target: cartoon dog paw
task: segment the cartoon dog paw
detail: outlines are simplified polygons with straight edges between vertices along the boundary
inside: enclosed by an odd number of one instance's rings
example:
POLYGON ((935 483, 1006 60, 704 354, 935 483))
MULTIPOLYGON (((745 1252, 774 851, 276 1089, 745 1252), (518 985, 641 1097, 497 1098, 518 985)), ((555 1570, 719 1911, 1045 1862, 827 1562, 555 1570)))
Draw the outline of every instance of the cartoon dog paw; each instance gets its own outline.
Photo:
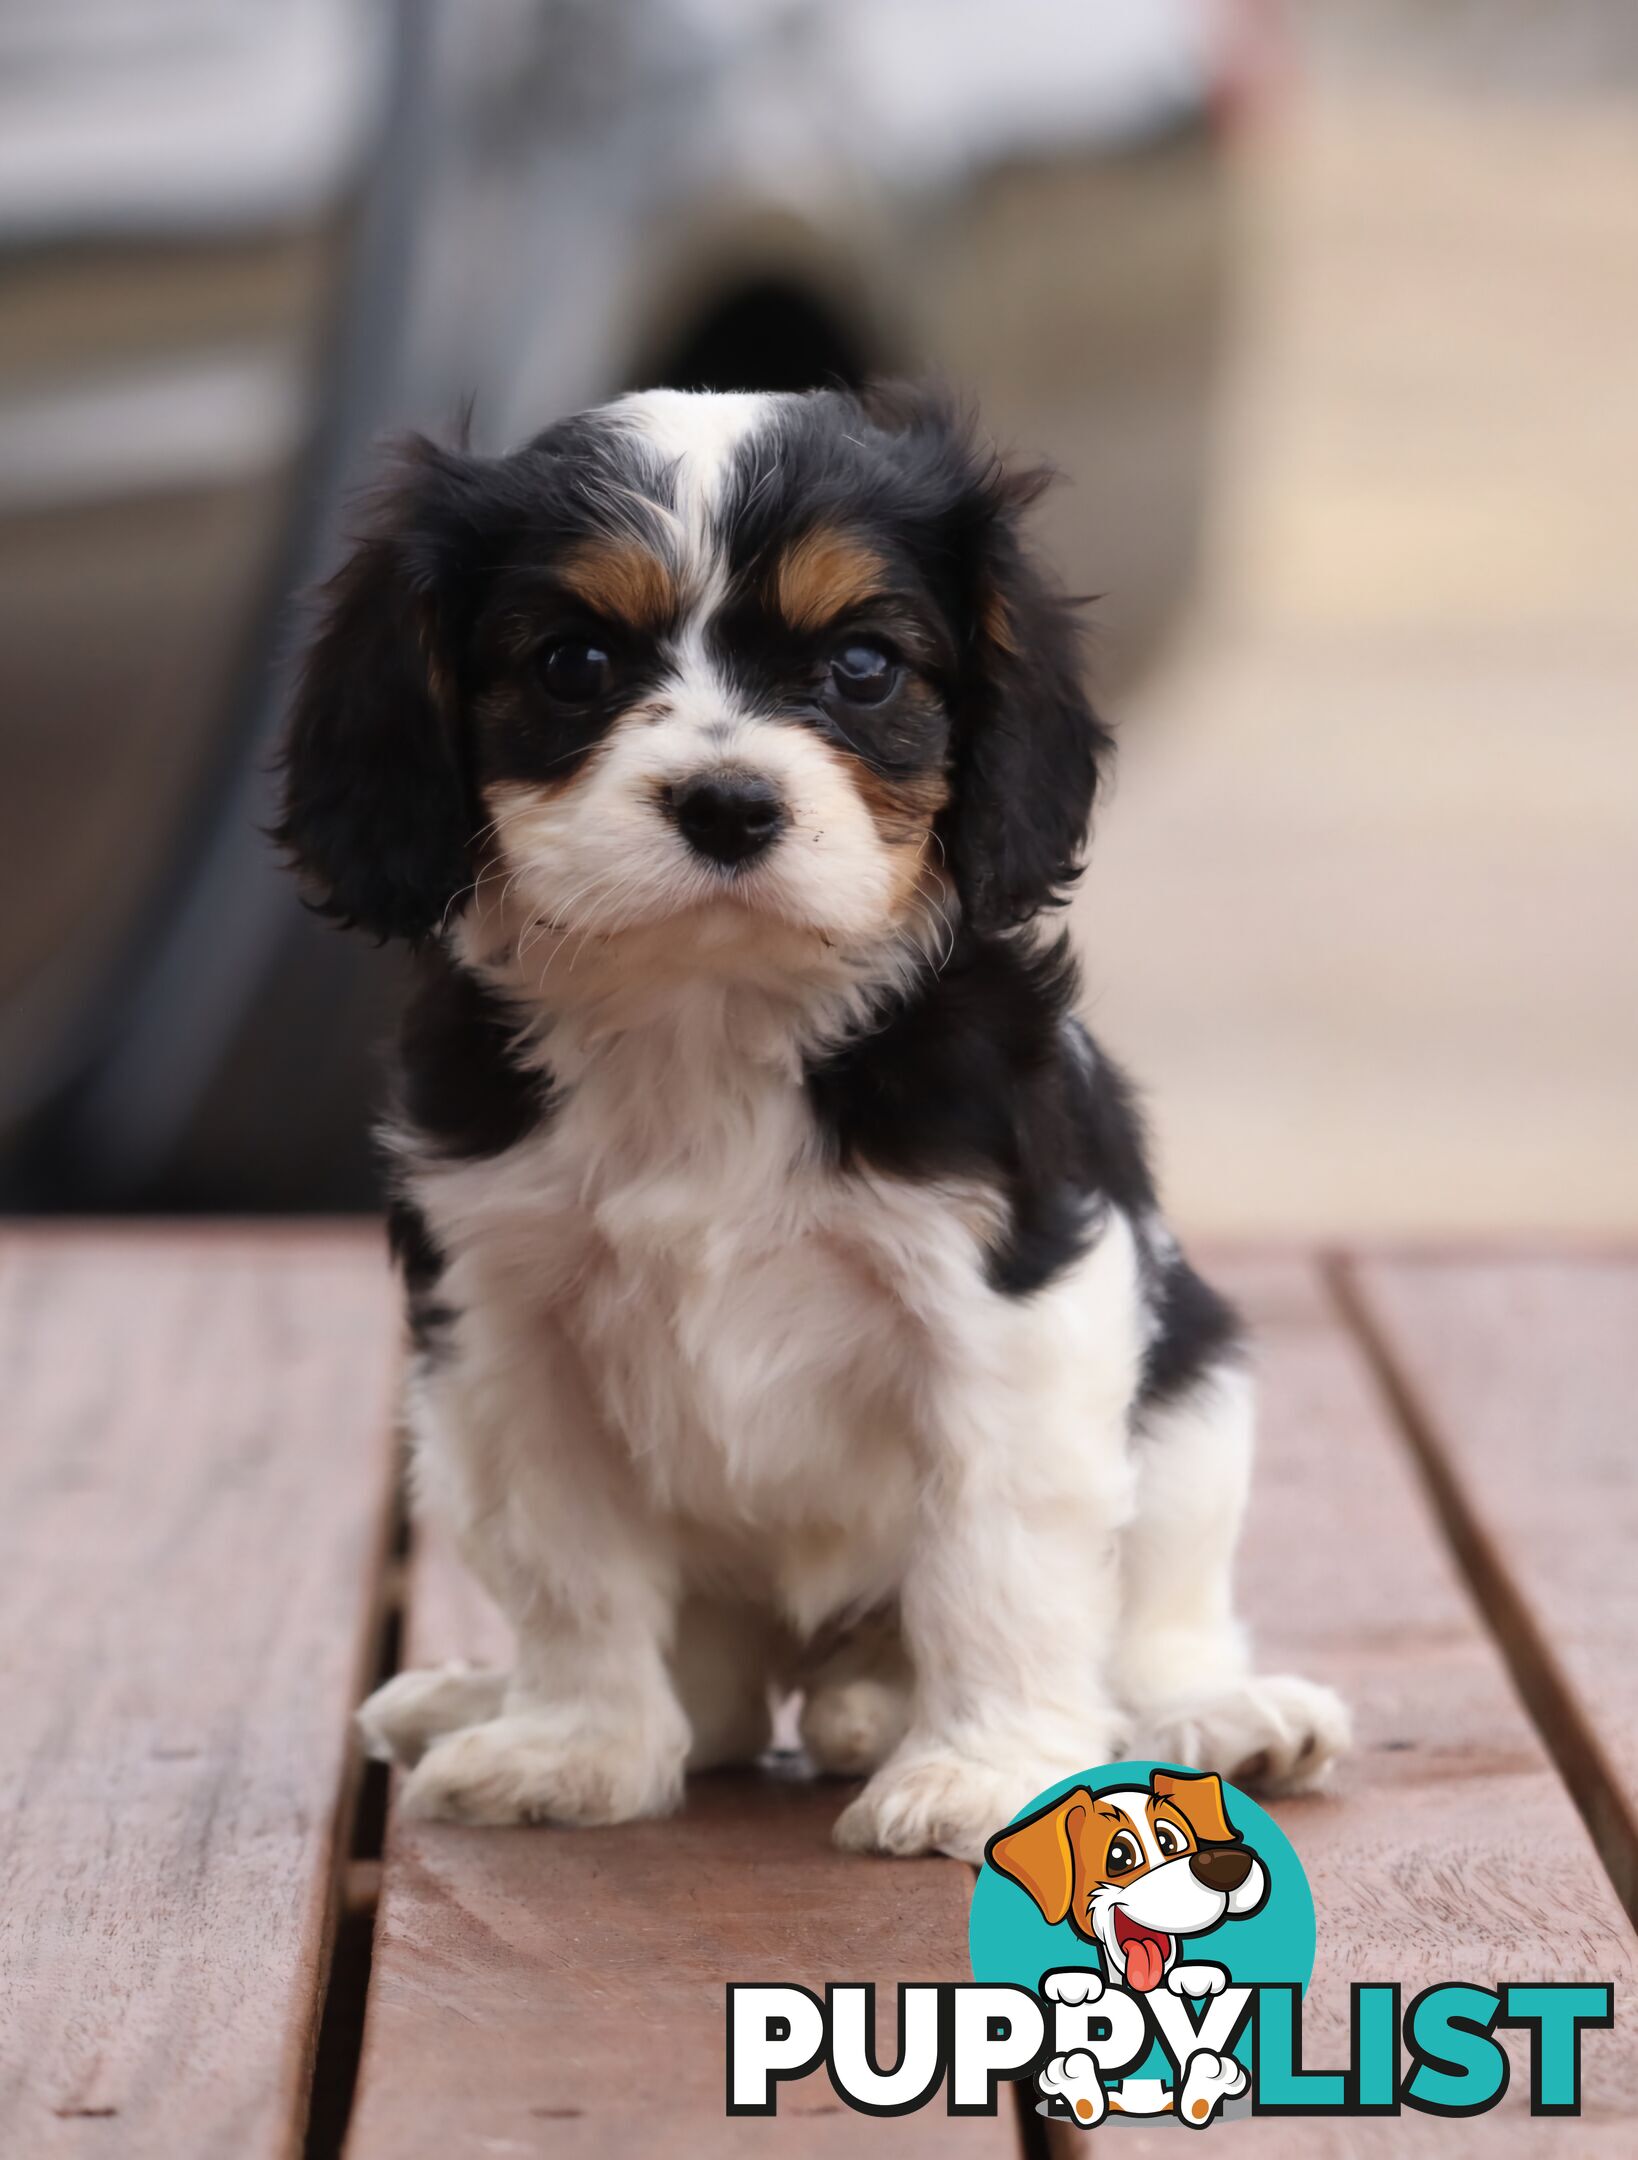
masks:
POLYGON ((1096 2003, 1103 1993, 1105 1984, 1103 1975, 1095 1969, 1077 1967, 1053 1971, 1044 1976, 1042 1986, 1048 1999, 1071 2006, 1089 2006, 1096 2003))
POLYGON ((1084 2129, 1091 2129, 1101 2122, 1106 2110, 1106 2099, 1094 2057, 1088 2051, 1078 2050, 1049 2060, 1038 2073, 1037 2084, 1043 2096, 1064 2100, 1076 2125, 1084 2129))
POLYGON ((1190 2128, 1205 2128, 1226 2099, 1235 2098, 1245 2091, 1249 2082, 1247 2070, 1236 2059, 1201 2049, 1190 2058, 1183 2084, 1176 2101, 1176 2115, 1190 2128))
POLYGON ((1222 1966, 1209 1963, 1179 1964, 1166 1976, 1165 1985, 1172 1994, 1197 2000, 1217 1996, 1225 1987, 1229 1976, 1222 1966))

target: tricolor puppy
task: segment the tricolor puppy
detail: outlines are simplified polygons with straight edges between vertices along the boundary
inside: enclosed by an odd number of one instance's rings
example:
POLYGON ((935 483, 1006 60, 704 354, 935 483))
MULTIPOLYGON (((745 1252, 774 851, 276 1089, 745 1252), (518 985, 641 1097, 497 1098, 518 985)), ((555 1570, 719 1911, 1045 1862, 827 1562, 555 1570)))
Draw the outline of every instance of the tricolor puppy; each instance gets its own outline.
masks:
POLYGON ((969 1854, 1041 1786, 1118 1751, 1134 1715, 1158 1753, 1286 1783, 1317 1777, 1342 1740, 1342 1711, 1324 1690, 1250 1674, 1228 1582, 1250 1459, 1250 1401, 1234 1321, 1163 1227, 1127 1085, 1074 1017, 1075 967, 1046 920, 1073 877, 1108 739, 1082 692, 1071 612, 1030 561, 1018 524, 1035 482, 1008 477, 927 400, 643 394, 564 422, 499 460, 414 445, 329 598, 288 736, 282 839, 319 907, 417 954, 391 1121, 392 1222, 417 1350, 409 1406, 424 1501, 442 1509, 518 1637, 510 1672, 405 1675, 365 1709, 372 1744, 414 1764, 408 1806, 473 1822, 609 1823, 674 1807, 687 1766, 752 1758, 767 1743, 769 1690, 803 1688, 807 1742, 822 1765, 872 1775, 837 1828, 847 1846, 969 1854))
POLYGON ((1215 1774, 1194 1776, 1155 1771, 1148 1788, 1109 1787, 1094 1793, 1081 1787, 991 1839, 986 1856, 991 1865, 1021 1885, 1051 1924, 1064 1922, 1101 1951, 1107 1976, 1137 1993, 1149 1993, 1174 1971, 1182 1941, 1259 1910, 1268 1896, 1268 1878, 1260 1859, 1241 1840, 1226 1816, 1221 1780, 1215 1774))

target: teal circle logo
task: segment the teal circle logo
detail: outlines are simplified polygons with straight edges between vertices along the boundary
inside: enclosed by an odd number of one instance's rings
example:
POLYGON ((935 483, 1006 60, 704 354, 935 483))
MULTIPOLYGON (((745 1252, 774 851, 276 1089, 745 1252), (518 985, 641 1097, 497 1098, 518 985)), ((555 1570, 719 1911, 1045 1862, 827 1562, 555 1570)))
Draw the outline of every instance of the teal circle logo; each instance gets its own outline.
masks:
MULTIPOLYGON (((1130 1995, 1193 1994, 1194 1976, 1215 1968, 1235 1985, 1283 1984, 1307 1991, 1317 1940, 1313 1900, 1301 1863, 1283 1831, 1255 1801, 1217 1777, 1150 1760, 1127 1760, 1092 1768, 1041 1793, 989 1842, 972 1901, 968 1945, 974 1980, 1040 1989, 1044 1978, 1082 1968, 1130 1995)), ((1158 2113, 1171 2107, 1168 2061, 1157 2043, 1110 2094, 1110 2105, 1126 2113, 1158 2113)), ((1250 2036, 1243 2034, 1231 2053, 1249 2067, 1250 2036)), ((1054 1992, 1074 1997, 1074 1977, 1054 1981, 1054 1992)), ((1047 2113, 1070 2113, 1065 2101, 1049 2093, 1047 2113)))

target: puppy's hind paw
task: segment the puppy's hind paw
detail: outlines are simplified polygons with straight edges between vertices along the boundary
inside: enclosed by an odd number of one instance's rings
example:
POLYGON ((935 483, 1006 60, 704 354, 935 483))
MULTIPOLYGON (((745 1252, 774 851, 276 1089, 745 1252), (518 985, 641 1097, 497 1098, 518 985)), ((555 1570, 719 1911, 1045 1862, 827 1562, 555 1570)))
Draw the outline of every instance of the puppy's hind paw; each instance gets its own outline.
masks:
POLYGON ((1320 1785, 1351 1742, 1351 1721, 1345 1705, 1331 1689, 1292 1675, 1248 1677, 1175 1699, 1152 1712, 1147 1722, 1149 1752, 1159 1759, 1218 1774, 1235 1783, 1276 1794, 1308 1791, 1320 1785))
POLYGON ((505 1672, 450 1664, 441 1668, 401 1672, 375 1690, 355 1714, 366 1753, 371 1759, 412 1768, 436 1739, 498 1715, 501 1708, 508 1676, 505 1672))
POLYGON ((883 1762, 902 1739, 908 1723, 908 1693, 903 1687, 871 1675, 820 1685, 811 1691, 803 1707, 800 1724, 801 1738, 816 1767, 835 1776, 865 1776, 883 1762))

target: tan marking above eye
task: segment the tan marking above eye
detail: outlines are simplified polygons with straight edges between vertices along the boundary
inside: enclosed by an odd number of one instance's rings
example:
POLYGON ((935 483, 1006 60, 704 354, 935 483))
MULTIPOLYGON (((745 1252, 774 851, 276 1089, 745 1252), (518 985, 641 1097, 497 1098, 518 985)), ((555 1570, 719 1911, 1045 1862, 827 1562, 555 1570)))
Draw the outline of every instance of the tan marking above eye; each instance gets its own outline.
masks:
POLYGON ((676 581, 667 565, 651 551, 634 542, 589 541, 572 550, 557 567, 557 576, 564 587, 597 615, 642 630, 655 630, 670 621, 678 611, 679 597, 676 581))
POLYGON ((888 571, 883 558, 858 537, 834 528, 821 527, 803 536, 786 549, 776 567, 773 583, 774 602, 788 623, 798 631, 811 632, 882 595, 888 571))
POLYGON ((980 626, 985 638, 1010 657, 1017 657, 1019 649, 1010 609, 1001 593, 991 590, 984 595, 980 610, 980 626))

